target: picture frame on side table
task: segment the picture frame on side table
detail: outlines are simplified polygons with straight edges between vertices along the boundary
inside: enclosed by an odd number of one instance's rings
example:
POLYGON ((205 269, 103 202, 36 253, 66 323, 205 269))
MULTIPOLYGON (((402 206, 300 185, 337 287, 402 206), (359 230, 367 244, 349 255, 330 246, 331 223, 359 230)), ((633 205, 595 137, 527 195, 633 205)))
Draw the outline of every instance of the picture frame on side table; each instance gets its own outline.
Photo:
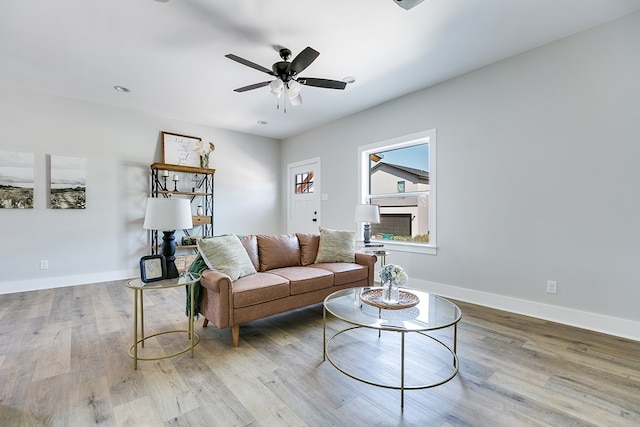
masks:
POLYGON ((179 165, 185 166, 200 167, 200 154, 198 150, 202 142, 202 138, 166 132, 162 131, 162 148, 163 158, 162 162, 166 164, 179 165))
POLYGON ((147 283, 166 279, 167 273, 166 258, 161 254, 144 256, 140 259, 140 273, 142 282, 147 283))

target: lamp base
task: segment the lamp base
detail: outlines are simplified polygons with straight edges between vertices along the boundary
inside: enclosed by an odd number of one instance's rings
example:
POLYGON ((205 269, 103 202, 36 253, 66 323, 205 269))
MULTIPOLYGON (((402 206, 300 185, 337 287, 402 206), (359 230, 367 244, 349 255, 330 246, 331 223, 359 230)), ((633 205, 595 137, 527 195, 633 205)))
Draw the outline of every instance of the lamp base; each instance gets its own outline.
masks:
POLYGON ((174 236, 175 230, 168 231, 163 231, 163 238, 162 253, 166 259, 167 275, 167 279, 174 278, 179 278, 179 273, 175 264, 175 255, 176 249, 175 234, 174 236))
POLYGON ((370 243, 371 232, 370 229, 370 224, 366 223, 364 225, 364 231, 363 235, 364 239, 364 243, 365 245, 370 243))

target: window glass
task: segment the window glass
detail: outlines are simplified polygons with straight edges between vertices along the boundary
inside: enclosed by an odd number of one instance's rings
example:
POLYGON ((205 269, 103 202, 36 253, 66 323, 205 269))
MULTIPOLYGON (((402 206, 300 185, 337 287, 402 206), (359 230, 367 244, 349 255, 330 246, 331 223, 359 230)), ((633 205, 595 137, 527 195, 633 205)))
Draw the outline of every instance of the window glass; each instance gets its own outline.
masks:
POLYGON ((299 174, 295 174, 295 190, 296 194, 310 193, 314 193, 313 180, 313 171, 299 174))
POLYGON ((400 137, 388 143, 373 144, 361 150, 363 165, 368 165, 363 184, 366 199, 369 203, 378 205, 380 210, 380 223, 371 223, 371 239, 387 241, 409 242, 422 245, 435 243, 431 240, 435 219, 431 217, 435 210, 431 202, 432 191, 430 170, 431 166, 430 145, 435 144, 435 138, 421 137, 407 141, 400 137))

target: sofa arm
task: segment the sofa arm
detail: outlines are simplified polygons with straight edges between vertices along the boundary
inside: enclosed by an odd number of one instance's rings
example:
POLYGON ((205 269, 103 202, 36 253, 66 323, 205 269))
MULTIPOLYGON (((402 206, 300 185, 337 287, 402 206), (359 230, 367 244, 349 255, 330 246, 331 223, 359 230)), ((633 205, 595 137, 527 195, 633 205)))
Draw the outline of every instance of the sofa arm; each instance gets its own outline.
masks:
POLYGON ((201 274, 201 285, 214 292, 221 293, 226 293, 230 292, 231 286, 231 281, 229 276, 219 271, 209 270, 211 269, 204 269, 201 274))
POLYGON ((368 274, 369 282, 368 282, 370 286, 374 284, 375 270, 375 265, 377 261, 377 256, 373 254, 363 253, 356 252, 355 257, 355 262, 360 265, 366 266, 369 272, 368 274))
POLYGON ((219 328, 225 328, 232 325, 232 320, 230 316, 232 304, 232 283, 229 276, 220 272, 206 269, 202 271, 200 283, 203 288, 201 293, 200 308, 200 312, 205 318, 212 322, 219 328))

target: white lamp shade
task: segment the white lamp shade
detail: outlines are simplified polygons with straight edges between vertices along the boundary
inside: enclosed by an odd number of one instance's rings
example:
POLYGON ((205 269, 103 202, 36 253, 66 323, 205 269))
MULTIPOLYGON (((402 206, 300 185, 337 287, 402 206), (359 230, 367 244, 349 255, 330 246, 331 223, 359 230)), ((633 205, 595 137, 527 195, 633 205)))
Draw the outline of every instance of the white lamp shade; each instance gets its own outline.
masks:
POLYGON ((151 197, 147 199, 146 211, 143 229, 167 231, 182 229, 189 229, 193 227, 190 201, 187 199, 161 198, 155 198, 151 197))
POLYGON ((380 223, 380 214, 378 205, 364 204, 357 204, 354 217, 354 221, 357 222, 380 223))

